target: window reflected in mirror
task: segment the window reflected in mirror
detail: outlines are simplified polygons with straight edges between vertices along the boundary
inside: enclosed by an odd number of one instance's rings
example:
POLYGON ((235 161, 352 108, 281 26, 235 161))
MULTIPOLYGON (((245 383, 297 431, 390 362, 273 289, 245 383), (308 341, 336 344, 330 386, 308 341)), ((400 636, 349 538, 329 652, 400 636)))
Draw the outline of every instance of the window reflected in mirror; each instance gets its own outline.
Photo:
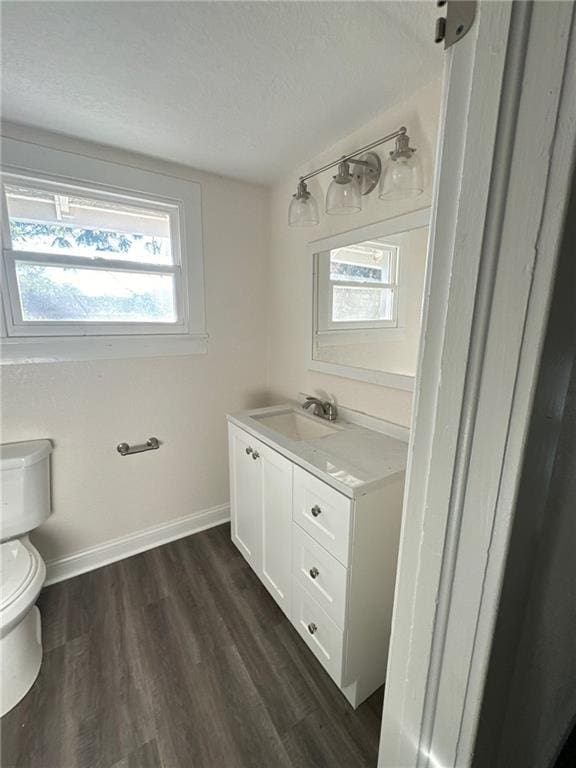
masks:
MULTIPOLYGON (((354 233, 350 233, 350 242, 319 250, 314 256, 314 295, 312 360, 335 366, 334 374, 347 375, 335 367, 344 366, 357 370, 397 374, 410 377, 415 375, 419 342, 427 250, 428 226, 415 227, 363 239, 354 239, 354 233)), ((392 228, 388 222, 382 222, 382 231, 392 228)), ((373 226, 364 229, 374 230, 373 226)))

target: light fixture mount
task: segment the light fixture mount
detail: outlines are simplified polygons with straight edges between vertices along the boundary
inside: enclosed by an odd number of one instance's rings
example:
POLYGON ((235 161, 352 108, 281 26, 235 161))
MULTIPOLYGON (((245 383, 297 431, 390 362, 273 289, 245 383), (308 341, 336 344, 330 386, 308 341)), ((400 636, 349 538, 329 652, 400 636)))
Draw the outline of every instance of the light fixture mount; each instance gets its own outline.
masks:
POLYGON ((305 200, 310 198, 310 193, 308 190, 306 182, 303 180, 299 180, 297 188, 297 192, 292 197, 298 200, 304 199, 305 200))
POLYGON ((333 176, 333 179, 337 184, 342 185, 348 184, 354 181, 354 176, 350 172, 350 166, 349 162, 344 157, 338 166, 337 174, 333 176))
POLYGON ((360 189, 361 194, 365 196, 371 193, 376 187, 380 179, 382 168, 380 157, 376 152, 368 152, 358 158, 352 159, 348 161, 355 164, 354 174, 357 179, 360 189))
POLYGON ((408 134, 401 134, 396 138, 395 147, 390 153, 390 157, 394 162, 401 158, 410 159, 417 149, 410 147, 410 140, 408 134))

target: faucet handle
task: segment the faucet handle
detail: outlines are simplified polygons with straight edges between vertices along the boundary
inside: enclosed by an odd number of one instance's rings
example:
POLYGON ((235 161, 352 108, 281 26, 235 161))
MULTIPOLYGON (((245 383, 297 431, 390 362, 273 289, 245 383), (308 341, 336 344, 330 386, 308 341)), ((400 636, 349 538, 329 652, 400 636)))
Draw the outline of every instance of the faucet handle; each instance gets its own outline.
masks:
POLYGON ((323 406, 326 417, 329 421, 335 421, 337 417, 337 406, 333 403, 328 401, 323 404, 323 406))

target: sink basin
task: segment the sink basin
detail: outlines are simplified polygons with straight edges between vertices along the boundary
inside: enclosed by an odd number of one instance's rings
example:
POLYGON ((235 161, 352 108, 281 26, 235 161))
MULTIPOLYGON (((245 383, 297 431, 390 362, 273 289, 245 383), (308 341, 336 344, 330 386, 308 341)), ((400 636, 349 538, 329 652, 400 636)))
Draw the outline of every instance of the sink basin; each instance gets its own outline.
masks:
POLYGON ((286 411, 288 412, 257 416, 253 416, 259 423, 295 441, 309 440, 324 437, 338 432, 339 428, 327 422, 325 423, 318 418, 294 411, 286 411))

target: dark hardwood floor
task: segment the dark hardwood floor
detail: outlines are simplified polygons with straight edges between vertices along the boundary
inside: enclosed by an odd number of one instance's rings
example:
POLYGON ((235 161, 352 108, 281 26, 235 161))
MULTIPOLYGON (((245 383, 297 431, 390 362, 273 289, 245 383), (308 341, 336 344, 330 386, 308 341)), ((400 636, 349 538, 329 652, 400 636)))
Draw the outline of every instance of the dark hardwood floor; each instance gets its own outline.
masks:
POLYGON ((220 526, 45 589, 38 600, 43 620, 44 659, 39 678, 27 696, 2 721, 2 767, 7 768, 355 768, 376 766, 382 690, 354 712, 229 540, 229 526, 220 526))

